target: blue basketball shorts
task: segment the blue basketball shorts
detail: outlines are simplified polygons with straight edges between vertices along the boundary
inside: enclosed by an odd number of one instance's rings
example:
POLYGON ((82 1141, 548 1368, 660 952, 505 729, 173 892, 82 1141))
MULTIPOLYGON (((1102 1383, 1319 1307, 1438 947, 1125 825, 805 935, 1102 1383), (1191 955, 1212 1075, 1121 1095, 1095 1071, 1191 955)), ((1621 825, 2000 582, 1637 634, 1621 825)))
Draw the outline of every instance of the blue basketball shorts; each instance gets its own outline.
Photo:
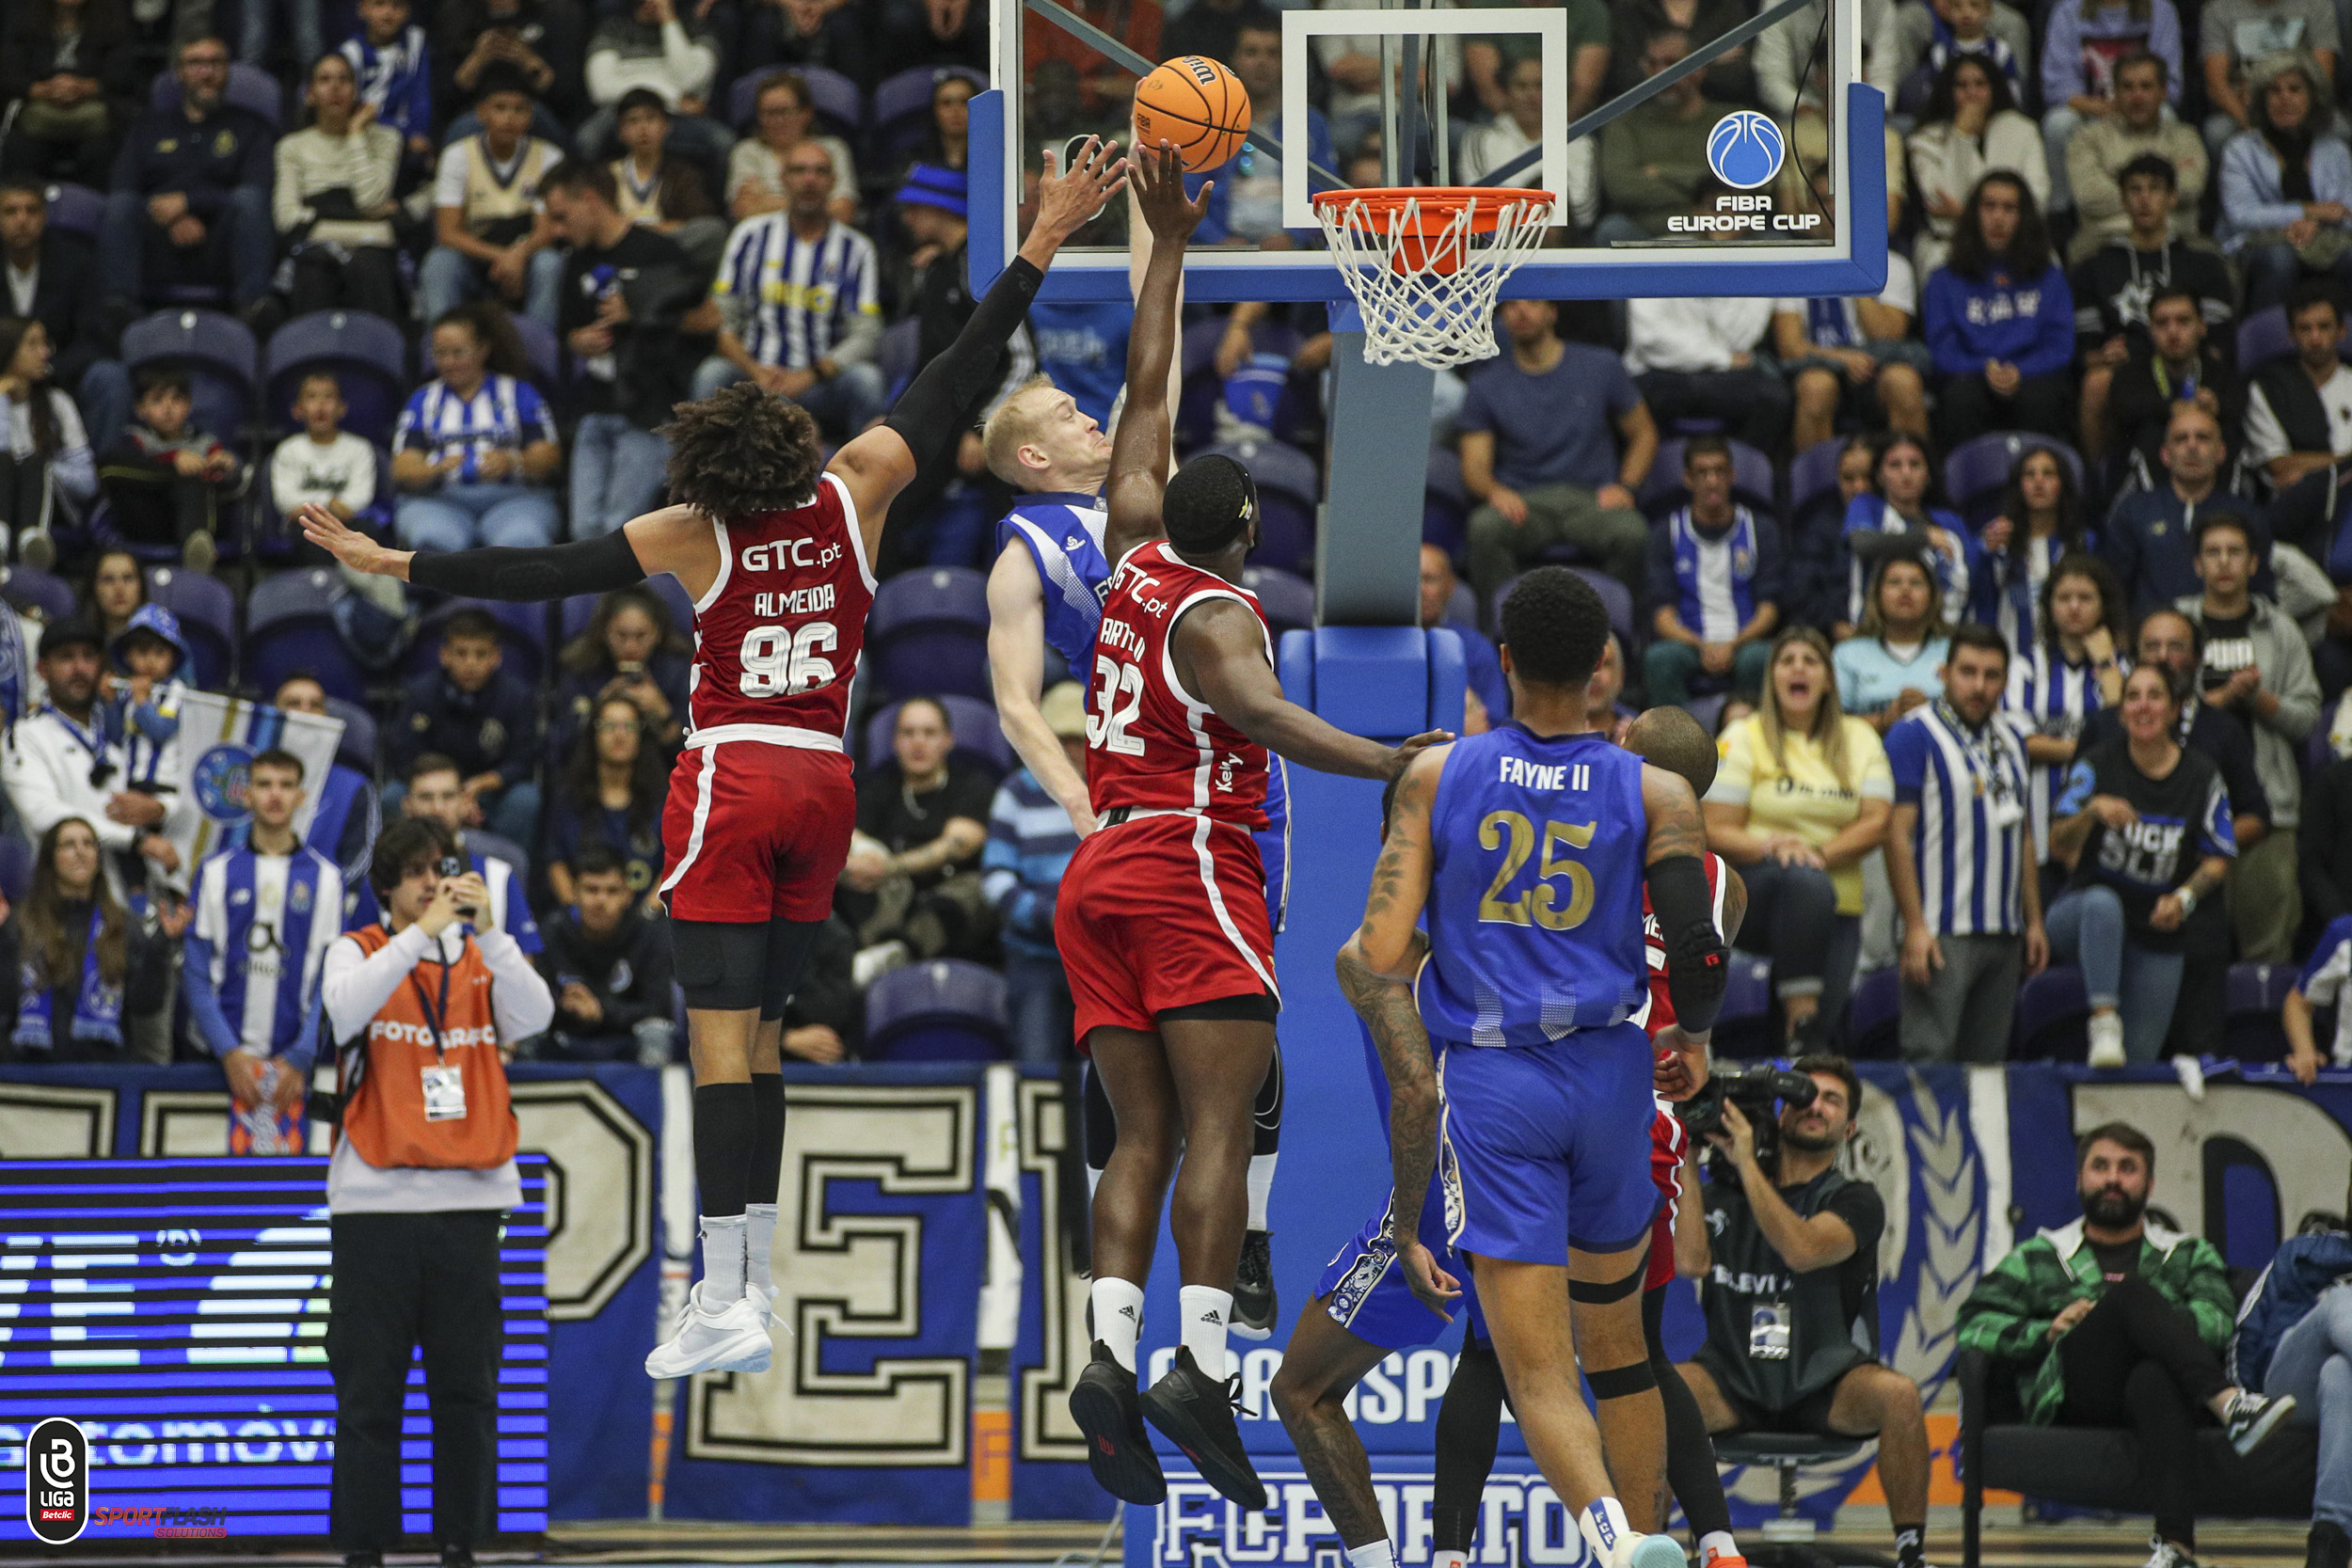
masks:
POLYGON ((1565 1265, 1570 1248, 1602 1256, 1625 1251, 1645 1242, 1661 1197, 1650 1173, 1654 1053, 1642 1026, 1630 1023, 1577 1031, 1561 1040, 1534 1046, 1478 1047, 1447 1041, 1438 1063, 1447 1125, 1462 1184, 1463 1220, 1454 1243, 1461 1252, 1529 1263, 1565 1265))
MULTIPOLYGON (((1335 1323, 1359 1338, 1385 1350, 1401 1350, 1428 1343, 1443 1332, 1454 1319, 1424 1305, 1411 1291, 1394 1243, 1391 1198, 1336 1254, 1319 1278, 1314 1293, 1335 1323)), ((1456 1309, 1468 1308, 1470 1333, 1483 1337, 1486 1331, 1466 1261, 1454 1248, 1453 1235, 1462 1222, 1462 1196, 1458 1167, 1441 1121, 1437 1164, 1420 1214, 1418 1236, 1443 1270, 1457 1280, 1463 1292, 1456 1309)))

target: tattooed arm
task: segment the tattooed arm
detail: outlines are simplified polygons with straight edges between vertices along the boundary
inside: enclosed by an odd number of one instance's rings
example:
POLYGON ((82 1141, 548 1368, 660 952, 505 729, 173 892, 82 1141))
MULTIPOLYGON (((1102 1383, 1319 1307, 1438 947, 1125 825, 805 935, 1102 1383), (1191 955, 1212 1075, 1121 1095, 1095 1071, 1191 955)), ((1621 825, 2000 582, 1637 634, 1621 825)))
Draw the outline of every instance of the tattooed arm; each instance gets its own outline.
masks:
POLYGON ((1449 746, 1437 746, 1411 759, 1400 780, 1359 930, 1344 944, 1336 960, 1340 985, 1375 1038, 1390 1085, 1392 1178, 1391 1234, 1415 1296, 1440 1313, 1459 1290, 1417 1239, 1422 1206, 1436 1161, 1438 1099, 1429 1039, 1413 1000, 1411 984, 1429 945, 1416 923, 1425 902, 1432 871, 1430 808, 1449 746))

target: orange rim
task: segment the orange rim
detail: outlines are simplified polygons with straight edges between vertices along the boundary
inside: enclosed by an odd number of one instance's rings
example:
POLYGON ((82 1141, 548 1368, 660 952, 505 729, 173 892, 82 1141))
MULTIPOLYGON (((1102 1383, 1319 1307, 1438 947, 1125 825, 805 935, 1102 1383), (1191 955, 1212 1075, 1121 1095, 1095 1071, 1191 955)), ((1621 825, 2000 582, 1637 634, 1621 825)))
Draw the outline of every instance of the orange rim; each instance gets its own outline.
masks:
POLYGON ((1443 230, 1464 208, 1471 208, 1470 231, 1480 233, 1491 232, 1498 227, 1503 208, 1518 203, 1533 203, 1540 210, 1548 210, 1555 199, 1549 192, 1504 187, 1379 187, 1315 193, 1310 199, 1316 208, 1344 208, 1360 201, 1385 232, 1388 218, 1410 203, 1415 204, 1413 217, 1415 231, 1424 238, 1443 230))

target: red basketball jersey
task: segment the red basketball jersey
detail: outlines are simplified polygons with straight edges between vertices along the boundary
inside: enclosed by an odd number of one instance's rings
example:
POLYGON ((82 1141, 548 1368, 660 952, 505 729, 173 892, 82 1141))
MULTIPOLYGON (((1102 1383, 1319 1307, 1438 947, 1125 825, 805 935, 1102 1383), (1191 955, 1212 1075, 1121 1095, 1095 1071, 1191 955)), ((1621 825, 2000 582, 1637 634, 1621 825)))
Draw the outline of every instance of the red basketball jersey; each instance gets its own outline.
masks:
POLYGON ((1178 682, 1168 645, 1169 635, 1183 612, 1207 600, 1226 597, 1248 607, 1265 636, 1263 619, 1254 594, 1182 560, 1164 541, 1139 546, 1114 568, 1094 648, 1091 710, 1088 716, 1089 780, 1091 804, 1098 815, 1113 810, 1196 813, 1253 831, 1266 828, 1267 752, 1222 721, 1178 682))
MULTIPOLYGON (((1666 976, 1666 957, 1660 927, 1651 908, 1645 884, 1643 902, 1644 936, 1650 996, 1646 1010, 1633 1021, 1641 1022, 1652 1038, 1677 1022, 1666 976)), ((1709 850, 1703 858, 1713 922, 1719 936, 1723 935, 1726 866, 1720 857, 1709 850)))
POLYGON ((716 581, 695 607, 696 657, 689 683, 692 744, 741 738, 838 752, 844 748, 851 681, 861 657, 866 622, 876 587, 848 489, 839 477, 825 474, 811 502, 797 508, 714 522, 722 560, 716 581))

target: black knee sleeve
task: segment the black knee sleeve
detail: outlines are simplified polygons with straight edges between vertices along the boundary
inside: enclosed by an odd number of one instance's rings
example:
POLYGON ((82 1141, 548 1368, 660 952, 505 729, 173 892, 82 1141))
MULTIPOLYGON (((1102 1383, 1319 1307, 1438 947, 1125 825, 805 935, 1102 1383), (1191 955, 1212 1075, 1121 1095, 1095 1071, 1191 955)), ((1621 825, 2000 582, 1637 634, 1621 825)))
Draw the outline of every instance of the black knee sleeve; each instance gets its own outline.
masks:
POLYGON ((777 1201, 780 1186, 780 1174, 787 1112, 782 1074, 755 1072, 750 1079, 754 1115, 748 1170, 747 1202, 771 1205, 777 1201))
POLYGON ((1586 1380, 1597 1401, 1629 1397, 1656 1389, 1658 1386, 1655 1368, 1645 1359, 1616 1368, 1599 1370, 1586 1370, 1586 1380))
POLYGON ((1253 1158, 1279 1153, 1284 1093, 1283 1065, 1278 1040, 1265 1078, 1263 1082, 1253 1109, 1254 1124, 1253 1158))
POLYGON ((1470 1551, 1478 1529, 1484 1490, 1497 1449, 1506 1388, 1492 1344, 1466 1334, 1458 1366, 1443 1395, 1436 1423, 1436 1450, 1432 1509, 1432 1544, 1438 1550, 1470 1551))
POLYGON ((797 988, 823 921, 795 922, 771 919, 767 926, 760 982, 759 1006, 762 1021, 780 1019, 797 988))
POLYGON ((673 920, 674 972, 690 1009, 738 1011, 759 1006, 768 937, 767 924, 673 920))
POLYGON ((1104 1169, 1117 1143, 1117 1121, 1099 1071, 1089 1060, 1084 1073, 1084 1144, 1087 1164, 1098 1173, 1104 1169))
POLYGON ((1571 1302, 1595 1305, 1610 1303, 1623 1299, 1640 1289, 1646 1275, 1646 1260, 1623 1278, 1614 1282, 1585 1282, 1571 1280, 1568 1287, 1571 1302))
POLYGON ((742 1215, 745 1210, 752 1149, 755 1133, 755 1103, 752 1085, 744 1083, 720 1083, 696 1086, 693 1095, 693 1147, 701 1213, 717 1217, 742 1215))

